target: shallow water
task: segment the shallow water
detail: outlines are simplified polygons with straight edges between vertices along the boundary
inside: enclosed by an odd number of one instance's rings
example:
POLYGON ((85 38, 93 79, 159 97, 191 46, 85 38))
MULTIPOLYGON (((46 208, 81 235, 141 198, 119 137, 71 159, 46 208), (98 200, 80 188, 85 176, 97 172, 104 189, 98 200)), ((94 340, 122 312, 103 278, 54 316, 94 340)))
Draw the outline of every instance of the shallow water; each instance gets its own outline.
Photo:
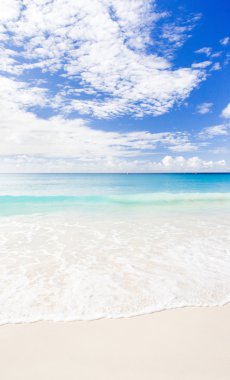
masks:
POLYGON ((26 322, 40 320, 75 320, 130 316, 176 307, 219 305, 230 302, 230 175, 140 175, 0 175, 0 323, 26 322))

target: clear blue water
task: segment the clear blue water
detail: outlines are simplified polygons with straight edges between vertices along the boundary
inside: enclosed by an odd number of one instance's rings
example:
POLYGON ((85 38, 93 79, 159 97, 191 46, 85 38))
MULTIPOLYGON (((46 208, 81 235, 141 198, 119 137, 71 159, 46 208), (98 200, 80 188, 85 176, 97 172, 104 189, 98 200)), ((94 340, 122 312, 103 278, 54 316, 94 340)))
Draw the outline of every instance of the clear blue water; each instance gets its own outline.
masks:
POLYGON ((134 194, 141 193, 171 192, 175 193, 180 192, 230 192, 230 173, 219 174, 127 174, 35 174, 0 174, 0 195, 85 195, 134 194))
POLYGON ((126 206, 151 205, 166 206, 184 203, 194 204, 212 202, 218 202, 221 204, 230 202, 230 174, 114 174, 6 174, 0 176, 0 215, 59 211, 63 209, 85 208, 104 208, 113 205, 126 206))
POLYGON ((111 174, 30 174, 26 175, 0 175, 0 324, 5 323, 30 322, 40 320, 85 320, 106 317, 127 317, 177 307, 222 305, 230 301, 230 174, 133 174, 129 175, 111 174))

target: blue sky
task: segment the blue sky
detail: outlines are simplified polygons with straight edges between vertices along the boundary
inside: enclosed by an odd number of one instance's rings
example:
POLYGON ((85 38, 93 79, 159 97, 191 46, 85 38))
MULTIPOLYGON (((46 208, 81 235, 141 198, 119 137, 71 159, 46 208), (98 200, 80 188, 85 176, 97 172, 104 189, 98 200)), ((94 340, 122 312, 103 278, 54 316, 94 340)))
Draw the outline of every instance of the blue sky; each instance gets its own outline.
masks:
POLYGON ((0 149, 0 172, 169 172, 230 171, 230 31, 229 24, 230 4, 228 0, 219 1, 163 0, 0 0, 0 130, 1 134, 0 149))

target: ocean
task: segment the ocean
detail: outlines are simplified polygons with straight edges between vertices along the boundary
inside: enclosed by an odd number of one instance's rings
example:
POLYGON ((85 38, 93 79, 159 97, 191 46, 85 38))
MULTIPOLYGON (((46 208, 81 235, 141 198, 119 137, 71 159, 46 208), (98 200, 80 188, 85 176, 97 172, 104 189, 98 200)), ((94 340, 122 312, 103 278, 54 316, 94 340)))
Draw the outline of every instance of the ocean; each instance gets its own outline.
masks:
POLYGON ((48 320, 61 321, 129 317, 177 307, 224 305, 230 301, 230 174, 0 174, 0 324, 48 320))

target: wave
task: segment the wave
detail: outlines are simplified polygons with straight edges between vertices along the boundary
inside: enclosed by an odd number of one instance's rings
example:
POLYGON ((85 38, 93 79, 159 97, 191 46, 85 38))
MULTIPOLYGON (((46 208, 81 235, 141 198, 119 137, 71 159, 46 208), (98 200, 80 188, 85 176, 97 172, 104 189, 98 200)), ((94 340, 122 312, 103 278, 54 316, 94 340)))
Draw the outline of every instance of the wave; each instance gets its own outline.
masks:
POLYGON ((166 309, 189 306, 205 306, 222 305, 230 301, 230 213, 218 212, 212 215, 184 213, 178 219, 173 212, 160 219, 157 213, 149 218, 148 213, 141 213, 136 217, 123 218, 120 214, 114 218, 114 213, 89 218, 84 213, 78 218, 70 213, 61 213, 57 215, 23 215, 4 219, 0 217, 0 244, 1 258, 0 273, 1 281, 0 304, 0 323, 30 322, 40 320, 91 320, 101 318, 118 318, 150 313, 166 309))
POLYGON ((142 194, 115 196, 112 197, 112 201, 120 203, 145 203, 149 204, 154 203, 162 203, 185 202, 190 201, 188 202, 219 201, 230 201, 230 193, 206 193, 199 192, 195 193, 160 193, 142 194))
POLYGON ((203 192, 189 193, 165 193, 161 192, 159 193, 126 194, 116 195, 85 195, 87 196, 77 195, 72 196, 64 195, 50 195, 44 196, 36 195, 38 196, 30 195, 4 195, 0 196, 0 204, 21 203, 91 203, 103 203, 126 204, 155 204, 185 202, 230 202, 230 193, 207 193, 203 192))

